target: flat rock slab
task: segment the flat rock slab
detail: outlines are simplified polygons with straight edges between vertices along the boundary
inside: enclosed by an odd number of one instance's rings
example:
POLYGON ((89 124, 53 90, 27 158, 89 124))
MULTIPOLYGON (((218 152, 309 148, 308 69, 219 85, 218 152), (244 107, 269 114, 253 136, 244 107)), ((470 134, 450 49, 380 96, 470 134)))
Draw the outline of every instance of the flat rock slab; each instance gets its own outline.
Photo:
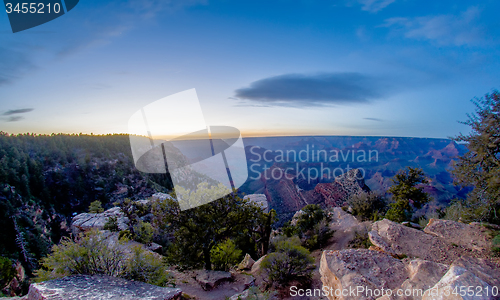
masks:
POLYGON ((412 228, 384 219, 384 220, 375 222, 372 226, 372 230, 369 234, 369 238, 373 245, 390 254, 402 257, 418 258, 422 259, 450 265, 455 260, 465 254, 471 254, 475 250, 466 249, 449 243, 444 239, 435 235, 426 233, 423 231, 412 228))
POLYGON ((488 259, 482 259, 464 256, 455 261, 447 272, 434 287, 426 291, 422 299, 427 300, 465 300, 474 299, 495 300, 500 299, 500 272, 499 265, 488 259), (461 290, 466 290, 467 293, 462 293, 461 290))
POLYGON ((118 228, 121 230, 127 229, 129 221, 128 219, 121 210, 120 207, 114 207, 102 213, 85 213, 79 214, 73 218, 71 226, 73 234, 78 234, 78 233, 87 231, 95 228, 96 229, 102 230, 110 217, 117 217, 118 228))
POLYGON ((173 300, 180 299, 182 293, 181 289, 160 287, 140 282, 130 281, 123 279, 114 277, 93 275, 93 276, 78 275, 37 283, 31 284, 28 295, 28 300, 74 300, 78 299, 101 300, 131 300, 135 299, 154 300, 173 300))
MULTIPOLYGON (((359 287, 372 290, 379 289, 394 289, 400 286, 408 279, 408 275, 405 264, 401 261, 387 254, 382 252, 363 249, 347 249, 338 251, 323 251, 320 266, 321 281, 323 282, 323 288, 327 288, 330 291, 341 291, 353 289, 355 290, 359 287)), ((364 293, 354 295, 347 293, 345 294, 329 295, 327 299, 376 299, 364 293)))
POLYGON ((467 248, 479 251, 484 251, 490 248, 491 244, 489 241, 486 228, 482 226, 472 225, 462 223, 448 220, 431 219, 426 227, 425 226, 424 232, 440 237, 451 244, 456 244, 461 246, 467 248))
POLYGON ((199 272, 196 277, 196 281, 200 284, 203 289, 207 291, 211 290, 215 288, 221 283, 227 281, 231 281, 232 279, 232 275, 230 272, 218 271, 204 270, 199 271, 199 272))

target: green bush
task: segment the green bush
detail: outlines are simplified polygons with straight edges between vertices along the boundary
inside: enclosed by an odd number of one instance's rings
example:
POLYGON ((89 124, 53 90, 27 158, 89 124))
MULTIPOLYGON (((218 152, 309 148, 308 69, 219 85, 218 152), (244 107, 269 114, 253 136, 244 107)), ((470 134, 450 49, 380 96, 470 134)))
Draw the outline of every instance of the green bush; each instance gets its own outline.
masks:
POLYGON ((140 221, 133 227, 134 231, 134 240, 141 243, 145 244, 149 244, 152 242, 153 238, 153 228, 151 224, 146 222, 140 221))
POLYGON ((103 210, 101 201, 97 200, 92 202, 91 201, 89 208, 89 213, 100 213, 104 212, 104 208, 103 210))
POLYGON ((385 218, 390 220, 396 222, 400 223, 409 219, 410 219, 410 214, 405 201, 397 201, 399 202, 392 203, 388 206, 390 207, 386 214, 385 213, 385 218))
POLYGON ((310 282, 311 276, 311 265, 315 262, 308 250, 300 245, 300 241, 297 237, 278 241, 275 247, 277 251, 267 255, 262 261, 261 268, 265 275, 264 277, 268 287, 283 288, 293 281, 296 280, 302 283, 310 282))
POLYGON ((116 216, 112 216, 110 217, 109 217, 107 222, 105 224, 103 228, 105 230, 109 230, 113 232, 116 232, 120 231, 118 225, 118 221, 116 216))
POLYGON ((140 281, 161 286, 173 285, 173 281, 168 273, 166 268, 159 257, 151 253, 146 251, 139 246, 133 247, 131 255, 127 254, 121 240, 117 243, 105 239, 102 233, 96 230, 92 230, 74 240, 67 238, 63 239, 59 245, 55 245, 52 249, 52 253, 41 260, 41 266, 43 267, 35 272, 37 282, 78 274, 87 275, 105 275, 126 278, 140 281))
POLYGON ((236 245, 233 240, 227 239, 214 247, 211 251, 212 263, 215 270, 222 270, 227 271, 233 266, 240 262, 242 258, 242 251, 236 248, 236 245))
POLYGON ((352 248, 368 248, 373 245, 372 244, 369 239, 368 233, 365 231, 366 232, 362 232, 356 231, 355 234, 354 238, 349 242, 349 247, 352 248))
POLYGON ((140 246, 134 246, 132 249, 132 255, 126 265, 123 277, 130 280, 140 281, 162 287, 171 286, 175 287, 175 280, 169 273, 166 266, 158 256, 153 253, 147 252, 140 246))
POLYGON ((13 265, 13 262, 9 259, 4 257, 0 257, 0 290, 4 287, 14 278, 16 271, 13 265))
POLYGON ((127 230, 121 230, 119 233, 119 240, 128 241, 133 239, 133 235, 130 230, 126 229, 127 230))
POLYGON ((492 240, 492 251, 494 255, 495 256, 499 257, 500 255, 500 234, 499 232, 492 240))
POLYGON ((334 235, 334 231, 329 228, 329 223, 331 219, 328 214, 319 205, 311 204, 302 208, 302 214, 297 217, 296 221, 296 225, 293 225, 289 222, 282 228, 283 232, 287 237, 291 237, 297 234, 301 240, 303 246, 311 250, 317 249, 327 244, 329 239, 334 235))
POLYGON ((43 281, 67 276, 75 274, 95 275, 96 274, 114 276, 120 275, 123 271, 125 258, 125 254, 120 245, 106 242, 102 234, 99 231, 93 230, 84 235, 80 235, 78 239, 73 240, 68 238, 63 238, 59 245, 54 245, 51 254, 41 260, 41 266, 43 267, 35 272, 37 281, 43 281))
POLYGON ((375 193, 362 192, 354 195, 349 198, 348 203, 353 211, 353 215, 358 216, 362 221, 369 220, 377 219, 379 215, 385 213, 387 205, 385 199, 381 196, 375 193))

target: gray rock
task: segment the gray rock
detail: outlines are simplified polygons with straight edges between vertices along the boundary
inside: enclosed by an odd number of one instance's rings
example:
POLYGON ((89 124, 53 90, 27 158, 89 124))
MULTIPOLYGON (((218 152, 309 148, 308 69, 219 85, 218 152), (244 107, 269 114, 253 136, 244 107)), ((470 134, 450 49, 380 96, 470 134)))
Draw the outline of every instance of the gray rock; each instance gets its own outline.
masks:
MULTIPOLYGON (((420 259, 416 259, 409 262, 407 266, 408 274, 409 278, 401 285, 400 289, 406 291, 410 291, 417 290, 424 291, 430 288, 436 284, 448 270, 449 266, 442 264, 424 260, 420 259)), ((400 299, 411 300, 418 300, 422 299, 422 295, 417 294, 419 293, 414 293, 413 295, 400 298, 400 299)))
POLYGON ((251 195, 247 195, 242 199, 249 200, 249 202, 251 202, 256 204, 261 207, 264 212, 267 213, 268 211, 268 203, 266 195, 262 194, 249 194, 251 195))
POLYGON ((162 201, 167 199, 174 200, 176 200, 168 194, 158 192, 158 193, 153 194, 151 197, 152 200, 160 200, 162 201))
POLYGON ((248 275, 243 275, 243 280, 244 290, 249 288, 253 286, 255 286, 255 282, 256 280, 254 276, 248 275))
POLYGON ((299 217, 305 213, 301 210, 300 210, 296 212, 295 213, 292 218, 291 223, 291 225, 296 226, 298 221, 299 217))
POLYGON ((67 300, 88 299, 111 300, 133 300, 137 299, 152 300, 169 300, 180 299, 182 290, 174 288, 164 288, 140 282, 128 281, 120 278, 105 276, 90 276, 78 275, 37 283, 31 284, 28 295, 28 300, 62 299, 67 300))
POLYGON ((436 219, 431 219, 426 227, 425 226, 424 232, 437 236, 449 243, 452 243, 472 250, 483 251, 490 248, 490 244, 486 228, 482 226, 476 226, 453 221, 436 219))
POLYGON ((238 269, 243 270, 247 270, 251 269, 253 265, 255 262, 248 253, 247 253, 241 263, 238 265, 238 269))
POLYGON ((480 299, 491 300, 500 298, 498 294, 494 296, 491 292, 493 287, 500 290, 500 273, 499 266, 491 261, 484 259, 474 258, 465 256, 453 262, 449 270, 440 280, 437 284, 425 292, 423 300, 431 300, 480 299), (469 294, 468 288, 472 287, 473 296, 465 294, 460 295, 461 286, 469 294), (459 295, 452 293, 455 290, 459 295), (477 291, 481 291, 480 295, 477 291), (488 295, 486 291, 489 291, 488 295))
POLYGON ((250 272, 252 274, 258 274, 260 271, 260 266, 263 260, 267 255, 265 255, 263 256, 256 261, 253 265, 250 272))
POLYGON ((358 221, 352 214, 345 212, 342 208, 338 207, 334 207, 331 215, 332 219, 331 224, 333 227, 334 225, 336 230, 348 230, 352 228, 357 227, 357 226, 362 223, 358 221))
POLYGON ((204 270, 200 270, 197 275, 195 279, 201 286, 204 290, 209 291, 215 288, 220 284, 223 282, 232 280, 232 274, 229 272, 220 271, 204 270))
POLYGON ((120 230, 127 229, 129 221, 122 211, 120 207, 114 207, 104 212, 95 214, 93 213, 85 213, 79 214, 74 217, 72 221, 71 227, 73 234, 77 234, 83 232, 93 229, 103 230, 104 226, 110 217, 116 217, 118 222, 118 226, 120 230))
POLYGON ((257 299, 267 299, 272 300, 277 299, 277 298, 274 292, 270 295, 264 295, 259 289, 255 288, 251 288, 240 293, 234 295, 229 298, 229 300, 236 300, 257 299))
POLYGON ((411 257, 417 257, 422 259, 441 263, 450 264, 456 259, 460 257, 465 253, 462 249, 449 244, 441 238, 407 226, 384 219, 384 220, 373 223, 372 230, 369 234, 370 242, 383 251, 396 256, 402 257, 406 256, 411 257))
MULTIPOLYGON (((329 291, 357 289, 358 285, 372 290, 379 289, 394 289, 400 286, 408 278, 407 271, 403 262, 387 254, 382 252, 363 249, 345 249, 347 250, 333 251, 329 250, 323 251, 321 259, 319 271, 321 275, 321 280, 323 284, 329 291)), ((327 299, 374 299, 374 297, 362 292, 361 294, 333 295, 329 295, 327 299)))
POLYGON ((151 244, 147 245, 147 247, 146 248, 151 251, 159 254, 162 254, 162 250, 163 250, 162 246, 156 243, 152 242, 151 244))

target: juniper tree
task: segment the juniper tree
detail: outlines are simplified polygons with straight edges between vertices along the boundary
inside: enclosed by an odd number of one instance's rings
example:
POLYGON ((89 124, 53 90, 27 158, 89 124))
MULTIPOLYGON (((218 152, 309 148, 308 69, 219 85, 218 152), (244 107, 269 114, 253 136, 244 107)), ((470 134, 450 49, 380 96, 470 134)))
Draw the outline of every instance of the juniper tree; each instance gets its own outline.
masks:
POLYGON ((495 90, 490 94, 486 94, 483 98, 471 100, 476 105, 475 113, 468 114, 468 120, 460 123, 470 126, 471 130, 469 134, 461 134, 453 139, 458 142, 465 142, 467 146, 468 152, 461 156, 456 163, 452 172, 455 177, 457 183, 466 186, 472 186, 473 190, 467 195, 467 200, 458 204, 463 208, 462 217, 469 220, 487 221, 496 223, 500 223, 500 93, 495 90))

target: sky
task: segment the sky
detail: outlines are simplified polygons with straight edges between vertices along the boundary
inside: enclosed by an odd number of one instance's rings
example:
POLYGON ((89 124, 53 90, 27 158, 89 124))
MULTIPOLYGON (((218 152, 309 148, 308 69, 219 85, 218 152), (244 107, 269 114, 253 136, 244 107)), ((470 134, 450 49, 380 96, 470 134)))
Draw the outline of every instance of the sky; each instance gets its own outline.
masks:
MULTIPOLYGON (((461 124, 475 108, 471 100, 500 88, 500 20, 497 16, 500 1, 343 0, 339 1, 313 0, 251 0, 134 0, 112 1, 81 0, 73 10, 55 20, 21 32, 12 33, 7 13, 0 13, 0 130, 9 133, 86 133, 91 134, 128 133, 129 118, 153 101, 195 88, 206 124, 210 126, 223 125, 236 127, 246 136, 305 135, 403 136, 445 138, 468 132, 468 127, 461 124)), ((164 116, 175 114, 176 106, 164 116)))

